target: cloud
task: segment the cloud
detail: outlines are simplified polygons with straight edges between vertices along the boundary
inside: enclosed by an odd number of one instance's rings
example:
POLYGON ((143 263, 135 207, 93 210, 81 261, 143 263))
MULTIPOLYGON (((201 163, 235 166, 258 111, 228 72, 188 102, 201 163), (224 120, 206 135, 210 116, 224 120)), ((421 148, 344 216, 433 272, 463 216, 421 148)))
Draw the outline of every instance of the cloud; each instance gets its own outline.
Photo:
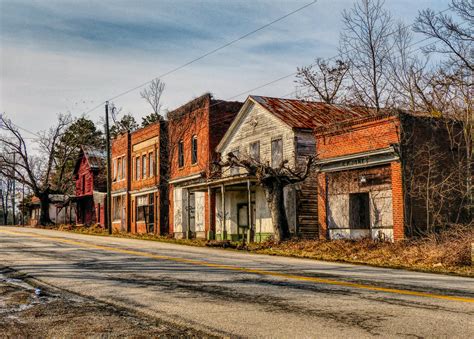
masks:
MULTIPOLYGON (((78 114, 121 92, 153 78, 281 16, 309 2, 309 0, 287 1, 221 1, 217 0, 145 1, 97 1, 48 1, 0 0, 0 87, 0 111, 6 111, 17 123, 34 130, 45 129, 53 122, 57 113, 67 111, 78 114)), ((295 71, 296 67, 310 63, 317 56, 328 57, 337 53, 341 10, 352 3, 348 0, 320 0, 316 4, 208 57, 164 78, 166 85, 163 102, 166 107, 174 108, 207 91, 223 99, 295 71)), ((410 20, 415 17, 418 9, 429 7, 439 10, 444 5, 425 0, 414 3, 402 0, 386 2, 393 12, 410 20)), ((138 90, 116 100, 116 104, 139 118, 150 110, 139 96, 138 90)), ((278 96, 291 92, 294 88, 293 78, 290 78, 258 91, 254 94, 278 96)), ((100 108, 89 115, 96 120, 103 113, 100 108)))

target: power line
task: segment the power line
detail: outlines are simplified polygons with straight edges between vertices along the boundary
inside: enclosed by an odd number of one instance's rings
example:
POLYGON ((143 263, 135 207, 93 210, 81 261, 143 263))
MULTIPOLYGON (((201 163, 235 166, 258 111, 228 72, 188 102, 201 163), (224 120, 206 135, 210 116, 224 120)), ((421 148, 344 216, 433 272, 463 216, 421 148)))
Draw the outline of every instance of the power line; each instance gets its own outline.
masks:
MULTIPOLYGON (((274 23, 283 19, 317 2, 316 0, 299 8, 261 27, 215 49, 201 56, 171 70, 147 82, 135 87, 128 90, 117 95, 107 101, 111 101, 119 97, 129 93, 150 83, 155 79, 166 76, 195 62, 242 39, 251 35, 260 30, 269 26, 274 23)), ((253 88, 240 93, 231 97, 225 100, 231 100, 236 98, 244 94, 263 88, 292 76, 296 76, 297 72, 292 72, 292 73, 285 75, 273 80, 253 88)), ((90 113, 100 107, 104 105, 106 101, 103 101, 98 105, 89 110, 85 113, 86 115, 90 113)), ((337 58, 341 56, 339 53, 327 59, 332 60, 337 58)), ((435 15, 439 15, 451 9, 449 7, 439 12, 435 15)), ((394 30, 387 34, 387 37, 395 34, 398 30, 394 30)), ((404 25, 403 28, 407 28, 415 24, 404 25)), ((351 49, 345 53, 347 53, 356 49, 351 49)), ((421 41, 427 40, 429 38, 426 38, 421 41)))
POLYGON ((102 106, 107 101, 112 101, 118 98, 145 86, 151 83, 153 80, 165 77, 209 56, 250 36, 280 21, 316 3, 319 0, 313 0, 313 1, 298 8, 272 21, 237 38, 228 42, 193 59, 164 73, 161 74, 148 81, 127 90, 112 97, 96 106, 85 113, 88 114, 98 108, 102 106))

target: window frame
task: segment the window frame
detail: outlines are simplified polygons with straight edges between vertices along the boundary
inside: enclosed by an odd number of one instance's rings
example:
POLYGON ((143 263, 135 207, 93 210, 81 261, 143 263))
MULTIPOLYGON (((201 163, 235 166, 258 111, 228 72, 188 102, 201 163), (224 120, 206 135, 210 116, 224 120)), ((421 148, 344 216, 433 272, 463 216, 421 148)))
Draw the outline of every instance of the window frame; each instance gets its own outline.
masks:
POLYGON ((256 140, 258 141, 251 142, 249 145, 249 155, 252 159, 256 161, 260 161, 260 141, 256 140), (255 157, 252 151, 253 147, 253 146, 256 146, 256 155, 255 157))
POLYGON ((183 140, 180 140, 178 143, 178 167, 180 168, 184 167, 185 162, 184 159, 184 144, 183 140))
POLYGON ((141 164, 142 168, 141 169, 142 179, 146 179, 147 177, 147 154, 142 154, 141 157, 141 164))
POLYGON ((271 141, 271 147, 270 151, 271 153, 270 155, 271 159, 271 164, 272 168, 276 168, 280 166, 282 164, 283 160, 283 138, 281 137, 276 137, 278 138, 273 138, 271 141), (276 160, 279 160, 274 158, 274 144, 280 142, 281 144, 280 150, 281 150, 279 163, 276 163, 276 160))
POLYGON ((194 165, 198 163, 198 142, 197 135, 194 135, 191 139, 191 164, 194 165))

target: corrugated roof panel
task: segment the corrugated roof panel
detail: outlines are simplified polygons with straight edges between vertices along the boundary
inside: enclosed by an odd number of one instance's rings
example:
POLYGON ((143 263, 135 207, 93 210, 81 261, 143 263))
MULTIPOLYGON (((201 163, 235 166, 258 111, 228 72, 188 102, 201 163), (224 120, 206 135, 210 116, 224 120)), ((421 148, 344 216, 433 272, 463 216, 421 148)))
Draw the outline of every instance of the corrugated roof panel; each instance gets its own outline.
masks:
POLYGON ((251 98, 288 125, 293 128, 310 129, 316 129, 334 123, 353 119, 370 117, 376 115, 375 110, 360 108, 356 108, 339 105, 308 101, 291 99, 286 99, 258 96, 251 96, 251 98))

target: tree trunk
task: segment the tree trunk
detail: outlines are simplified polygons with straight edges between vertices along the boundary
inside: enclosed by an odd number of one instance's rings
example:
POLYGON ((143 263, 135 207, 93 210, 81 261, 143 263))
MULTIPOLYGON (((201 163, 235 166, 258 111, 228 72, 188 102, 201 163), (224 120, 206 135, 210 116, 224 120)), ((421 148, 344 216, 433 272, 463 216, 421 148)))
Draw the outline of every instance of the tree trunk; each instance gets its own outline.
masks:
POLYGON ((52 223, 49 213, 49 195, 48 193, 44 193, 44 194, 37 195, 40 200, 40 215, 39 224, 44 226, 51 225, 52 223))
POLYGON ((278 242, 288 239, 290 236, 289 228, 284 202, 284 186, 276 180, 272 182, 271 186, 265 187, 265 191, 268 203, 271 211, 272 221, 274 229, 274 239, 278 242))

